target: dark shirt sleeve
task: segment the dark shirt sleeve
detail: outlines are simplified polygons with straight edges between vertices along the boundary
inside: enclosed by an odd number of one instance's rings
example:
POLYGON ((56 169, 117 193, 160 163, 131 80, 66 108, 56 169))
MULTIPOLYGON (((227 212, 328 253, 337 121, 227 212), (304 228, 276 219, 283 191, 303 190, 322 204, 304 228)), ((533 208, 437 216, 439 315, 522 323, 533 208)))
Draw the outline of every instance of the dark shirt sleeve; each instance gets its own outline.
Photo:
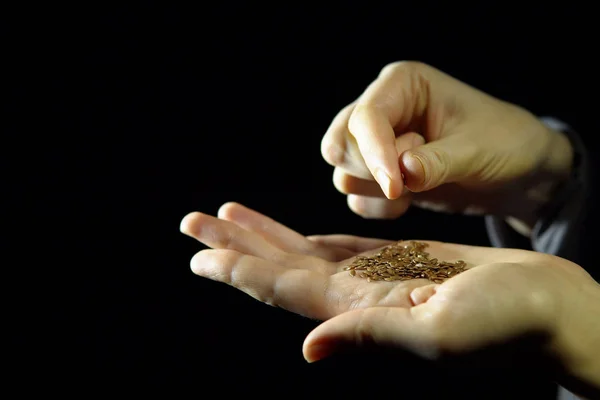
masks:
MULTIPOLYGON (((590 251, 588 232, 592 231, 590 215, 593 200, 592 173, 591 161, 587 150, 580 136, 566 124, 556 119, 549 117, 541 117, 542 121, 553 129, 564 132, 571 142, 574 152, 574 165, 572 176, 557 191, 555 196, 545 208, 533 229, 529 245, 529 249, 562 257, 579 264, 597 279, 598 271, 593 269, 585 259, 585 254, 590 251)), ((492 216, 485 216, 486 229, 491 243, 494 247, 514 248, 523 248, 523 236, 510 227, 503 218, 492 216)))
MULTIPOLYGON (((530 240, 524 242, 524 237, 509 226, 503 218, 492 216, 485 216, 486 229, 491 243, 494 247, 514 248, 525 248, 562 257, 576 263, 586 269, 595 279, 599 281, 599 271, 595 263, 593 252, 594 227, 592 221, 593 206, 596 190, 593 186, 593 176, 594 170, 589 153, 581 138, 571 127, 556 119, 549 117, 543 117, 542 121, 553 129, 564 132, 569 139, 574 150, 574 162, 572 176, 557 191, 555 196, 543 211, 539 219, 534 226, 530 240)), ((558 387, 557 400, 577 400, 576 396, 563 387, 558 387)))

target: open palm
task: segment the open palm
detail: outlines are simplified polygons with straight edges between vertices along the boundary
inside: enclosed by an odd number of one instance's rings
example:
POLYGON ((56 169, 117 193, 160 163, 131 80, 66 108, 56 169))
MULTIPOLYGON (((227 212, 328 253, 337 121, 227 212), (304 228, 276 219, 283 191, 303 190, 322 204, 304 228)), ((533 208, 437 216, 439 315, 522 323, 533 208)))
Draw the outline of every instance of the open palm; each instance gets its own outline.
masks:
POLYGON ((427 356, 444 351, 458 352, 534 331, 552 335, 559 319, 564 317, 555 313, 562 294, 582 281, 597 285, 582 268, 561 258, 525 250, 503 249, 429 241, 427 250, 433 257, 446 261, 465 260, 468 270, 438 285, 425 279, 371 282, 351 275, 344 269, 356 255, 371 255, 393 241, 344 235, 304 236, 257 212, 236 203, 227 203, 221 207, 216 217, 196 212, 187 215, 181 222, 181 231, 212 248, 198 252, 191 260, 192 270, 200 276, 229 284, 263 302, 311 318, 325 321, 305 338, 304 356, 311 361, 325 357, 340 346, 361 344, 368 337, 371 343, 405 347, 427 356))
MULTIPOLYGON (((193 213, 185 217, 182 223, 182 231, 215 250, 204 250, 195 255, 192 261, 192 269, 199 275, 230 284, 263 302, 315 319, 325 320, 349 310, 374 306, 395 306, 408 307, 412 305, 410 294, 414 289, 431 285, 430 281, 423 279, 404 281, 372 283, 351 275, 342 269, 358 254, 370 254, 393 242, 386 240, 365 238, 343 235, 318 236, 306 237, 257 212, 235 203, 227 203, 219 209, 218 218, 200 213, 193 213)), ((445 251, 446 258, 456 258, 456 254, 451 251, 445 251)))

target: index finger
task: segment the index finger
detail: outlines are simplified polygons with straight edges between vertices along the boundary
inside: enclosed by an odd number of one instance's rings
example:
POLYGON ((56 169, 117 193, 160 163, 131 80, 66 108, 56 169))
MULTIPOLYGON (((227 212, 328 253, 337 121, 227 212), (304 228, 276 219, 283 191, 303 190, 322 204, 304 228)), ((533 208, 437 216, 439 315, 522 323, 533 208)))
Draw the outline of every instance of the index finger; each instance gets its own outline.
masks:
POLYGON ((414 119, 424 112, 426 101, 421 79, 419 77, 418 65, 408 62, 391 64, 383 69, 380 75, 366 90, 360 98, 350 117, 348 125, 350 132, 356 141, 366 165, 388 199, 396 199, 401 195, 404 186, 398 160, 399 156, 395 143, 396 134, 395 128, 401 129, 409 126, 414 119))

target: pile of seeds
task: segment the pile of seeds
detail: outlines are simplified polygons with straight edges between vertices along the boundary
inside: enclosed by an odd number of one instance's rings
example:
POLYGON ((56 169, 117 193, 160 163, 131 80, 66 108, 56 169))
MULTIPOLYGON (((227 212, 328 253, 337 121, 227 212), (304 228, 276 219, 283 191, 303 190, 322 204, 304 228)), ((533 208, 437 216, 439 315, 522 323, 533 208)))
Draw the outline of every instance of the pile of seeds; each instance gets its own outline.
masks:
POLYGON ((369 281, 389 281, 418 279, 425 278, 435 283, 439 283, 466 270, 466 263, 460 260, 455 263, 437 260, 436 258, 430 258, 428 253, 424 251, 428 244, 421 242, 412 241, 407 243, 399 242, 385 247, 378 253, 370 257, 359 256, 348 266, 344 268, 353 276, 365 278, 369 281))

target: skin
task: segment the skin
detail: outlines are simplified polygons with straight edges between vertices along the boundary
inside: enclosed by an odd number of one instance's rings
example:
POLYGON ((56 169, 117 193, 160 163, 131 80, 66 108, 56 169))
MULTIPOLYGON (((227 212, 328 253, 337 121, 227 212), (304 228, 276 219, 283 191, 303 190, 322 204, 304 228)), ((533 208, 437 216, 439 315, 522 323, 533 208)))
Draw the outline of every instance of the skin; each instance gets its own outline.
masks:
POLYGON ((573 158, 573 150, 569 141, 562 133, 551 130, 527 110, 484 93, 426 64, 408 61, 389 64, 357 99, 339 112, 322 139, 321 149, 324 159, 335 168, 333 178, 336 188, 347 195, 348 205, 356 213, 366 218, 398 218, 412 205, 438 211, 471 214, 491 214, 503 216, 523 233, 536 222, 538 210, 548 201, 556 187, 570 175, 573 158))
POLYGON ((367 346, 405 349, 429 360, 464 354, 494 345, 507 346, 518 337, 534 333, 543 336, 534 346, 539 357, 549 356, 559 361, 560 369, 555 378, 564 386, 584 397, 595 398, 600 394, 600 286, 578 265, 554 256, 523 250, 492 248, 428 241, 430 256, 447 261, 466 260, 469 269, 439 285, 423 279, 391 282, 370 282, 350 275, 342 269, 357 255, 373 254, 391 241, 342 235, 304 236, 255 211, 236 203, 226 203, 219 210, 217 217, 198 212, 189 213, 181 222, 181 231, 210 248, 197 253, 191 260, 191 268, 197 275, 231 285, 260 301, 323 322, 306 337, 302 350, 306 361, 314 362, 349 348, 367 346))

